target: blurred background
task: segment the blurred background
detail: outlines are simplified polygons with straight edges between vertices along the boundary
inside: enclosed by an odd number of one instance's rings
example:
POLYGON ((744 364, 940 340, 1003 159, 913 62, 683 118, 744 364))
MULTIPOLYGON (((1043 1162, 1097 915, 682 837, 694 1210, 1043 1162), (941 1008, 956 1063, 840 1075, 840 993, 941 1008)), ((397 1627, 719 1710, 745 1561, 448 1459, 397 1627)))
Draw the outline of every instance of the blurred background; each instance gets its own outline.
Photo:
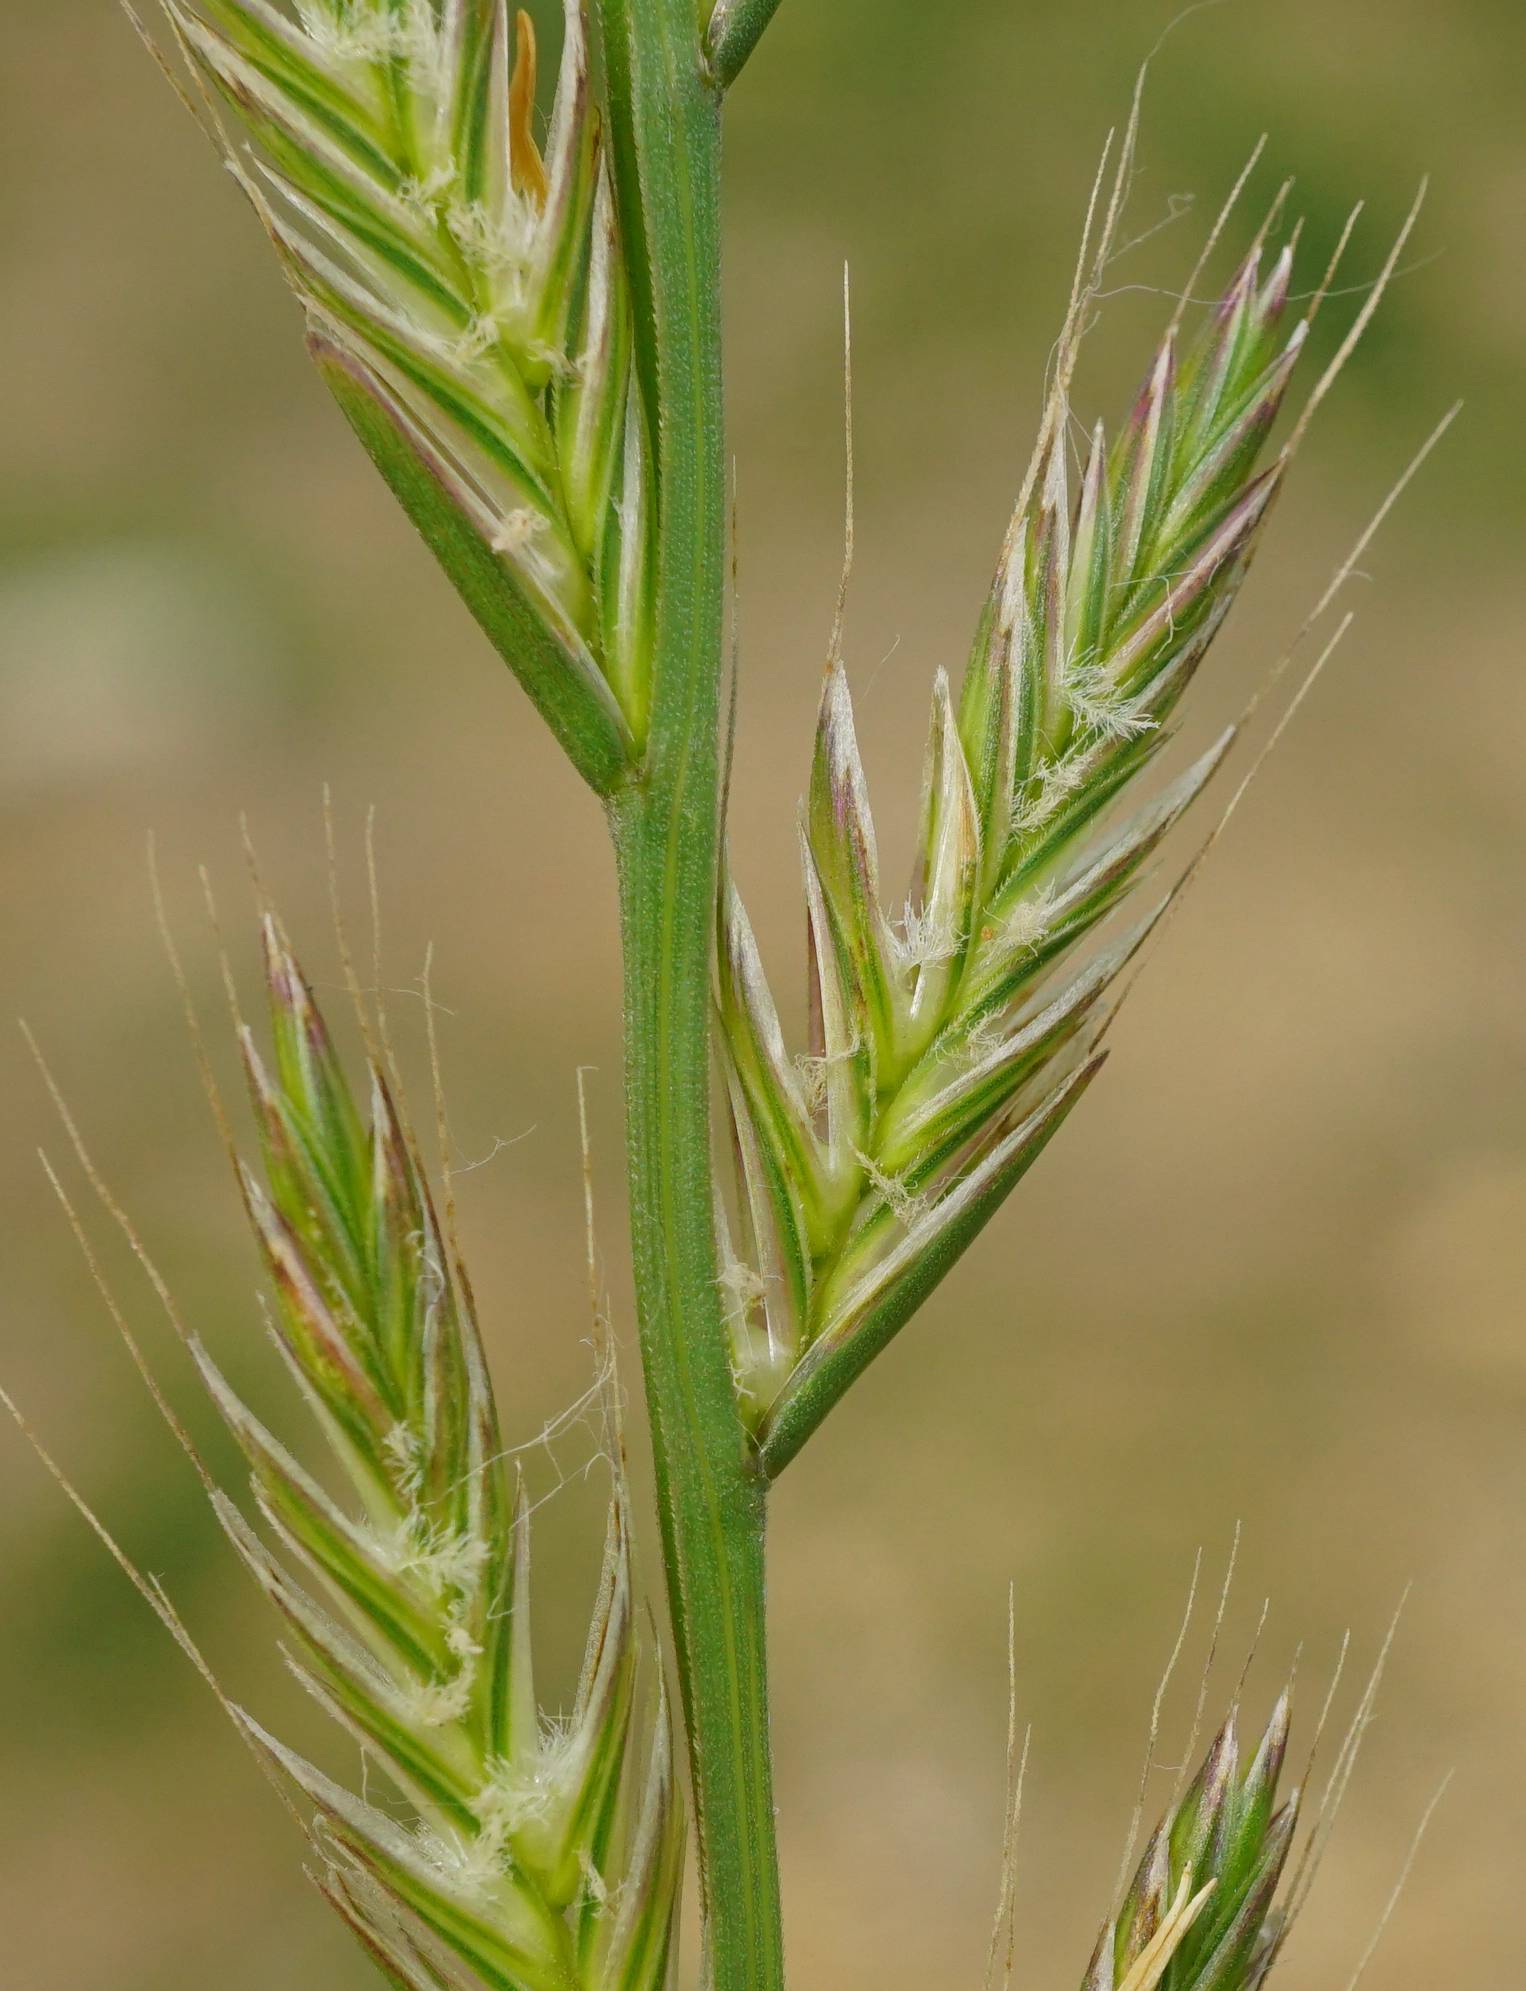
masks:
MULTIPOLYGON (((1520 353, 1526 196, 1520 13, 1512 0, 1231 2, 1183 19, 1152 70, 1129 236, 1196 204, 1123 257, 1081 383, 1082 412, 1120 412, 1219 199, 1261 130, 1272 134, 1250 206, 1293 171, 1317 270, 1351 202, 1368 201, 1347 281, 1372 276, 1424 170, 1434 187, 1405 272, 1317 428, 1197 707, 1200 737, 1242 705, 1424 434, 1456 395, 1467 409, 1351 584, 1356 627, 1252 792, 1129 1007, 1108 1075, 999 1223, 781 1485, 773 1547, 778 1763, 795 1983, 844 1991, 977 1983, 997 1887, 1009 1582, 1015 1591, 1020 1715, 1035 1726, 1019 1901, 1024 1986, 1077 1983, 1116 1873, 1154 1694, 1201 1546, 1210 1589, 1243 1534, 1211 1708, 1224 1704, 1269 1597, 1246 1707, 1259 1717, 1300 1646, 1305 1742, 1345 1629, 1353 1634, 1342 1716, 1412 1583, 1365 1759, 1284 1983, 1346 1985, 1436 1785, 1457 1771, 1367 1982, 1396 1990, 1519 1982, 1518 1890, 1526 1851, 1526 862, 1520 353)), ((418 1058, 422 956, 433 942, 466 1227, 512 1434, 529 1438, 587 1379, 573 1071, 591 1064, 606 1260, 625 1323, 613 900, 599 819, 362 461, 303 359, 297 321, 254 225, 108 0, 8 0, 0 109, 0 1009, 27 1014, 193 1321, 237 1377, 266 1388, 255 1279, 152 923, 144 839, 153 830, 197 997, 215 1018, 215 961, 195 874, 210 867, 240 973, 253 976, 240 810, 321 991, 338 979, 323 880, 321 786, 332 784, 346 894, 364 905, 363 823, 373 803, 397 1028, 418 1058)), ((727 287, 745 656, 735 821, 740 873, 779 980, 795 984, 800 937, 792 826, 836 585, 841 513, 840 267, 854 270, 860 517, 848 648, 890 861, 906 851, 931 669, 961 662, 1032 431, 1095 157, 1173 0, 787 1, 731 111, 727 287)), ((291 1829, 198 1682, 16 1438, 0 1431, 0 1947, 6 1991, 359 1988, 372 1980, 301 1876, 291 1829)), ((308 1740, 271 1636, 112 1333, 33 1153, 62 1144, 15 1036, 0 1039, 5 1306, 0 1376, 135 1557, 163 1577, 237 1697, 308 1740)), ((586 1439, 563 1443, 539 1561, 548 1667, 570 1673, 588 1581, 586 1439)), ((212 1420, 135 1272, 98 1225, 105 1259, 179 1403, 220 1460, 212 1420)), ((1208 1636, 1201 1612, 1162 1734, 1168 1764, 1183 1747, 1208 1636)))

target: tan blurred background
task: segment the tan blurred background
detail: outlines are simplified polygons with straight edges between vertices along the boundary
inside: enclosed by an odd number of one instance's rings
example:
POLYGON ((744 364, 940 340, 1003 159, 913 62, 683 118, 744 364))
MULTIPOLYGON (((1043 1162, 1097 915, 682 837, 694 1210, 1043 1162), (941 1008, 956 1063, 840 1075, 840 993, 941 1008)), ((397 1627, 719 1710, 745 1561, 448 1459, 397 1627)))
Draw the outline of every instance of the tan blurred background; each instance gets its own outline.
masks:
MULTIPOLYGON (((1462 393, 1463 419, 1363 565, 1356 627, 1168 937, 1119 1032, 1111 1072, 1002 1221, 781 1487, 773 1555, 779 1774, 795 1982, 842 1991, 977 1983, 996 1884, 1008 1580, 1015 1584, 1022 1714, 1036 1726, 1021 1897, 1024 1986, 1077 1982, 1117 1864, 1155 1683, 1200 1543, 1218 1575, 1237 1519, 1245 1531, 1215 1705, 1270 1595, 1251 1712, 1304 1641, 1304 1736, 1345 1626, 1361 1669, 1414 1580, 1369 1750, 1286 1983, 1345 1986, 1434 1787, 1457 1770, 1369 1984, 1516 1984, 1526 1813, 1526 1042, 1521 531, 1522 39, 1515 0, 1244 0, 1193 14, 1161 53, 1149 91, 1133 233, 1191 193, 1199 207, 1122 261, 1082 389, 1087 409, 1119 411, 1210 211, 1261 128, 1273 134, 1257 195, 1294 170, 1317 258, 1351 200, 1369 199, 1351 280, 1371 275, 1423 169, 1435 183, 1410 268, 1320 424, 1199 707, 1202 730, 1239 705, 1436 415, 1462 393)), ((607 1254, 622 1312, 616 957, 600 824, 325 404, 258 233, 107 0, 7 0, 0 96, 0 866, 3 1010, 30 1016, 193 1318, 238 1375, 263 1388, 255 1283, 151 925, 143 846, 155 829, 199 997, 215 1002, 194 866, 211 865, 249 968, 237 811, 244 809, 320 985, 336 979, 322 884, 320 785, 331 782, 355 891, 366 807, 378 805, 389 982, 407 990, 433 941, 458 1142, 467 1222, 512 1429, 526 1437, 582 1385, 585 1357, 572 1073, 592 1063, 607 1254)), ((930 669, 960 662, 1031 429, 1088 176, 1170 1, 789 0, 732 109, 727 297, 742 524, 745 672, 736 821, 743 879, 783 981, 794 984, 798 921, 790 830, 840 556, 839 267, 855 271, 860 515, 850 654, 888 842, 903 851, 930 669)), ((189 1671, 15 1439, 0 1433, 0 1979, 8 1991, 356 1988, 371 1980, 300 1876, 291 1831, 189 1671)), ((144 1565, 162 1574, 237 1695, 308 1737, 269 1637, 95 1301, 32 1152, 58 1136, 19 1045, 3 1039, 4 1380, 144 1565)), ((543 1607, 551 1653, 571 1653, 582 1596, 558 1579, 588 1512, 575 1488, 548 1508, 543 1607)), ((198 1434, 217 1437, 129 1265, 106 1253, 198 1434)), ((1195 1673, 1167 1707, 1166 1760, 1189 1724, 1195 1673)), ((418 1055, 419 1003, 401 994, 398 1025, 418 1055)))

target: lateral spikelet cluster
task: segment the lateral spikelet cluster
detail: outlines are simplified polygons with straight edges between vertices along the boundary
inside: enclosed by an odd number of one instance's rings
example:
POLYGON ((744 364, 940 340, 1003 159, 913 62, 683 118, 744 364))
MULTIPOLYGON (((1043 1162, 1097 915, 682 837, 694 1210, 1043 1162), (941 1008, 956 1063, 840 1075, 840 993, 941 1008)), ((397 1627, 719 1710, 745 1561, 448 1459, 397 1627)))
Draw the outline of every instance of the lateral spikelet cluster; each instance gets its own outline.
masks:
POLYGON ((523 1491, 511 1484, 469 1289, 448 1251, 411 1137, 382 1071, 371 1068, 367 1111, 357 1107, 309 989, 274 918, 265 921, 271 1042, 268 1061, 246 1029, 242 1045, 263 1140, 263 1170, 244 1173, 245 1198, 275 1292, 274 1339, 328 1446, 327 1483, 342 1482, 350 1496, 341 1500, 244 1406, 202 1348, 195 1351, 214 1399, 248 1458, 263 1540, 224 1494, 214 1497, 228 1536, 284 1621, 295 1674, 382 1772, 403 1804, 358 1796, 250 1722, 250 1738, 311 1805, 321 1887, 394 1983, 422 1991, 662 1991, 669 1981, 683 1863, 683 1819, 662 1692, 639 1694, 626 1509, 618 1487, 611 1503, 601 1583, 572 1714, 550 1720, 536 1704, 530 1628, 530 1519, 523 1491))
POLYGON ((309 312, 315 355, 352 423, 479 617, 566 741, 570 728, 590 756, 585 773, 638 748, 646 730, 651 644, 651 450, 631 364, 631 309, 590 76, 583 0, 566 0, 560 72, 544 150, 536 138, 537 47, 531 18, 499 0, 209 0, 162 0, 181 45, 253 146, 222 139, 309 312))
POLYGON ((1156 1828, 1118 1910, 1102 1933, 1081 1991, 1257 1991, 1270 1971, 1284 1931, 1276 1899, 1297 1824, 1299 1793, 1279 1799, 1278 1787, 1289 1738, 1289 1698, 1282 1696, 1249 1766, 1242 1766, 1233 1716, 1218 1734, 1192 1784, 1156 1828))
POLYGON ((1171 828, 1201 793, 1232 743, 1228 733, 1171 783, 1141 792, 1173 734, 1178 708, 1242 582, 1285 466, 1256 467, 1305 341, 1306 324, 1285 327, 1292 249, 1268 258, 1259 239, 1185 354, 1169 332, 1120 435, 1095 430, 1076 483, 1063 386, 1024 499, 1013 519, 959 695, 940 671, 934 687, 916 875, 904 903, 886 897, 842 657, 829 660, 801 829, 813 1038, 804 1057, 791 1056, 738 891, 722 887, 718 996, 739 1190, 740 1237, 728 1239, 738 1378, 766 1456, 780 1466, 979 1231, 1076 1104, 1100 1065, 1111 989, 1165 907, 1164 893, 1123 929, 1097 933, 1132 895, 1171 828))

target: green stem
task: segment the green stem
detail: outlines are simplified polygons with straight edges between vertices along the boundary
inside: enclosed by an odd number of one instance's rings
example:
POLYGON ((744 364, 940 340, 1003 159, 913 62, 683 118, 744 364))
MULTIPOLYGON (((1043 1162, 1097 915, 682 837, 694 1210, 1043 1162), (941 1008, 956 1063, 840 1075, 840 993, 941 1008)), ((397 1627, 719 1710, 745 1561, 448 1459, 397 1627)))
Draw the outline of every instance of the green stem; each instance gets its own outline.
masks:
POLYGON ((633 1257, 671 1616, 687 1728, 712 1983, 717 1991, 780 1991, 782 1955, 767 1705, 763 1526, 765 1485, 738 1417, 715 1264, 708 1108, 708 963, 693 927, 706 928, 712 870, 695 825, 648 796, 615 809, 626 975, 627 1105, 633 1257))
POLYGON ((735 80, 779 7, 781 0, 717 0, 707 36, 708 57, 712 74, 723 90, 735 80))
POLYGON ((782 1991, 782 1948, 767 1709, 763 1535, 766 1484, 738 1411, 717 1271, 710 1118, 712 942, 721 810, 718 739, 724 608, 725 470, 720 358, 719 237, 720 100, 703 67, 695 0, 599 0, 616 189, 635 300, 637 368, 657 457, 656 625, 651 727, 643 773, 609 801, 620 883, 626 993, 627 1108, 633 1259, 670 1607, 694 1790, 709 1967, 713 1991, 782 1991))

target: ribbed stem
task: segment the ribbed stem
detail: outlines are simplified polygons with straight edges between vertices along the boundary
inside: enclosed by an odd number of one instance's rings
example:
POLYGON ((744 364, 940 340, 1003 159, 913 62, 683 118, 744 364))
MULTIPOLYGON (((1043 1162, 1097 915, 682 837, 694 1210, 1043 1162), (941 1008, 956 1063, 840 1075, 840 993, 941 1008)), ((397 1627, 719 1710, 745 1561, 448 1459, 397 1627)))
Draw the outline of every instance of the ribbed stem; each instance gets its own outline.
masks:
POLYGON ((782 1952, 769 1743, 765 1641, 764 1482, 739 1422, 716 1275, 710 1175, 707 916, 712 887, 713 847, 699 824, 646 795, 615 810, 626 972, 627 1109, 633 1256, 671 1615, 688 1734, 710 1965, 714 1991, 780 1991, 782 1952))
POLYGON ((704 70, 695 0, 600 0, 612 162, 635 304, 636 359, 657 463, 657 609, 651 729, 643 776, 609 804, 619 869, 625 972, 628 1148, 634 1267, 671 1615, 688 1738, 705 1909, 709 1979, 715 1991, 782 1991, 782 1950, 766 1692, 763 1536, 765 1484, 739 1417, 717 1273, 710 1119, 711 958, 720 820, 718 733, 724 606, 725 473, 720 360, 719 239, 720 101, 704 70))

